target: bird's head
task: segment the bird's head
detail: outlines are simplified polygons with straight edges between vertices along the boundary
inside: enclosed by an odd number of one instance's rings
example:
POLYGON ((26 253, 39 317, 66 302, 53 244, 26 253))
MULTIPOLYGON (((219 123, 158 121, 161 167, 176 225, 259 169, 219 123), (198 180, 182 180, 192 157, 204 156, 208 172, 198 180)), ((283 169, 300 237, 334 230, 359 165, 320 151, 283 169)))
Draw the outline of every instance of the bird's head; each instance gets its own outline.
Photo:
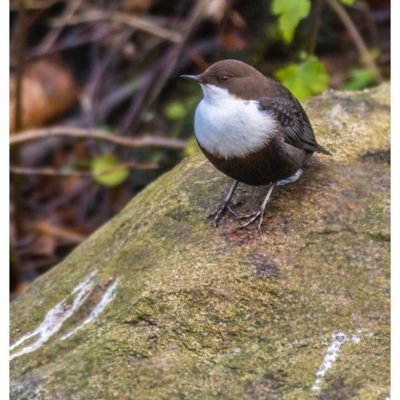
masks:
POLYGON ((251 66, 241 61, 232 59, 228 59, 214 63, 201 74, 197 75, 182 75, 179 77, 199 83, 201 85, 205 98, 213 97, 227 93, 243 98, 246 98, 246 92, 257 90, 257 80, 266 78, 261 73, 251 66))

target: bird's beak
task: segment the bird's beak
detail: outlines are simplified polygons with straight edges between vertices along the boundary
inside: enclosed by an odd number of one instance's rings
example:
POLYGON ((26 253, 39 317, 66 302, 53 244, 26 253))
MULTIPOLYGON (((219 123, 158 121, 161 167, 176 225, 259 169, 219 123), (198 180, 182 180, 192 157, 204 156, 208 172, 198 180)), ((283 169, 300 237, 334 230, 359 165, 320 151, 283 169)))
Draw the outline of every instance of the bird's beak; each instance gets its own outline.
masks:
POLYGON ((200 83, 202 82, 200 76, 198 75, 180 75, 180 79, 181 78, 189 80, 200 83))

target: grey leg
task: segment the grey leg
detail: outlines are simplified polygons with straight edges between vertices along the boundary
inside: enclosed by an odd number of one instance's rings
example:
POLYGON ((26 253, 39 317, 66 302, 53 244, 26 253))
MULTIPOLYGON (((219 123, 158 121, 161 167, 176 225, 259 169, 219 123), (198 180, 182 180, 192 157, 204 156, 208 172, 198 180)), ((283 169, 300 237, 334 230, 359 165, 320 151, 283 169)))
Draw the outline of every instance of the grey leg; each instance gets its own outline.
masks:
POLYGON ((224 214, 228 211, 234 215, 235 215, 234 211, 231 209, 229 205, 239 182, 235 180, 232 185, 228 193, 223 202, 219 205, 217 209, 210 214, 208 217, 213 219, 213 224, 216 228, 224 214))
POLYGON ((261 228, 264 217, 265 209, 276 184, 275 183, 270 186, 270 187, 265 198, 264 199, 259 209, 256 211, 246 216, 245 218, 248 218, 248 221, 238 227, 235 231, 238 230, 242 229, 253 223, 259 219, 258 226, 258 231, 261 232, 261 228))

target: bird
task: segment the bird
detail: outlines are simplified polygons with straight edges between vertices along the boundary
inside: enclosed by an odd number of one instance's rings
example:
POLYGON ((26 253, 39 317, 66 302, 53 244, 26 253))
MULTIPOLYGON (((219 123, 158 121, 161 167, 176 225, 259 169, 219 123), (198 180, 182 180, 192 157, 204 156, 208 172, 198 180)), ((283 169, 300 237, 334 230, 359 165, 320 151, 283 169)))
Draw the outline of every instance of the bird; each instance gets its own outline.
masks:
POLYGON ((200 75, 180 75, 180 77, 200 84, 203 96, 195 109, 194 126, 196 139, 200 148, 208 160, 222 173, 233 179, 233 183, 223 201, 210 216, 213 220, 213 224, 216 228, 223 216, 227 213, 245 221, 237 228, 241 229, 258 221, 258 229, 261 233, 265 210, 275 186, 285 180, 293 181, 300 176, 305 163, 315 152, 331 155, 329 151, 317 143, 313 129, 307 114, 298 100, 288 89, 275 80, 264 75, 255 68, 241 61, 233 59, 228 59, 214 62, 200 75), (265 198, 258 209, 249 214, 240 216, 233 210, 231 202, 239 183, 255 186, 270 185, 265 198))

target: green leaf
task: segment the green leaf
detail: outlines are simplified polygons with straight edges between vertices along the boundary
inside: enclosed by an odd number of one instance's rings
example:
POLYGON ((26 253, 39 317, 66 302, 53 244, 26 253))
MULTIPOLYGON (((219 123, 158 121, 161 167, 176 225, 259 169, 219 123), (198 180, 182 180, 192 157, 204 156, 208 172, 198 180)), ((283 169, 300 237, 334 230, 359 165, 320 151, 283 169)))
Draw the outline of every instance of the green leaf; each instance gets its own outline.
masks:
POLYGON ((273 0, 271 7, 271 11, 274 15, 278 16, 279 26, 281 32, 284 40, 286 43, 290 43, 293 38, 295 30, 300 21, 308 15, 310 11, 310 0, 273 0))
POLYGON ((126 179, 129 174, 129 170, 121 164, 116 156, 112 154, 106 154, 98 157, 92 161, 91 167, 91 171, 93 179, 98 183, 104 186, 111 187, 116 186, 120 184, 126 179))
POLYGON ((186 115, 186 109, 183 103, 181 102, 176 101, 170 103, 165 107, 164 112, 167 118, 171 119, 172 120, 179 120, 183 119, 186 115))
POLYGON ((355 0, 340 0, 341 3, 347 6, 353 6, 355 0))
POLYGON ((360 69, 356 69, 352 70, 350 76, 351 76, 349 81, 345 84, 344 88, 347 90, 360 90, 370 85, 374 80, 374 75, 372 71, 368 69, 364 68, 360 69))
POLYGON ((294 63, 288 65, 276 71, 275 74, 276 78, 294 94, 299 100, 303 100, 313 95, 321 93, 328 87, 329 79, 324 64, 319 61, 316 56, 312 56, 301 63, 296 64, 294 63))

